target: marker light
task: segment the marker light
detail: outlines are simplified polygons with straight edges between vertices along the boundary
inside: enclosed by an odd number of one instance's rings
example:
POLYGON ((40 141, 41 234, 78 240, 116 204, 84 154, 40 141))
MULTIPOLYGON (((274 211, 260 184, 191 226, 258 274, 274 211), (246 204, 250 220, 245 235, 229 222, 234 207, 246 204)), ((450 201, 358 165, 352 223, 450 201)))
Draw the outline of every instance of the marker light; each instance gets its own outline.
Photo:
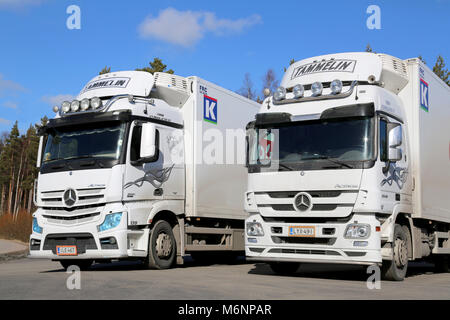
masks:
POLYGON ((300 84, 293 86, 293 90, 294 98, 298 99, 299 98, 303 97, 304 93, 304 89, 303 85, 300 84))
POLYGON ((94 110, 95 109, 101 108, 102 104, 102 102, 100 98, 96 97, 95 97, 91 99, 91 106, 94 110))
POLYGON ((80 104, 80 107, 82 111, 86 111, 89 107, 90 106, 90 102, 89 99, 86 98, 82 100, 80 104))
POLYGON ((74 112, 78 111, 80 107, 80 101, 76 100, 74 100, 73 102, 72 100, 71 107, 71 111, 74 112))
POLYGON ((311 86, 312 96, 317 96, 321 95, 323 90, 323 86, 321 82, 314 82, 311 86))
POLYGON ((120 223, 122 216, 122 212, 118 213, 106 214, 104 222, 100 225, 98 226, 98 230, 99 232, 104 231, 117 227, 120 223))
POLYGON ((283 87, 278 87, 275 91, 273 95, 274 99, 277 101, 279 101, 285 99, 286 95, 286 89, 283 87))
POLYGON ((340 80, 337 79, 332 81, 330 86, 332 93, 333 94, 337 94, 341 93, 343 86, 343 84, 341 80, 340 80))
POLYGON ((65 100, 62 104, 62 111, 65 112, 65 113, 70 111, 71 106, 70 102, 66 101, 65 100))
POLYGON ((53 109, 53 110, 56 114, 57 112, 58 114, 59 108, 58 106, 54 106, 53 109))

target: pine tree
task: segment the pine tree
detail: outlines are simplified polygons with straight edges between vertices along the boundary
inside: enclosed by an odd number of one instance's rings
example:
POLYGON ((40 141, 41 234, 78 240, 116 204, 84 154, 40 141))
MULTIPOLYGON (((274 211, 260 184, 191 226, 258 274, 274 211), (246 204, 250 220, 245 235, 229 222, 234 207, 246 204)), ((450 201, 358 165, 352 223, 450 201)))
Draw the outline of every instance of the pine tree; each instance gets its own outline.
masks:
POLYGON ((138 71, 145 71, 153 74, 156 72, 165 72, 171 74, 172 74, 175 72, 171 69, 170 69, 166 71, 167 65, 164 64, 161 59, 155 57, 153 61, 149 63, 150 65, 150 67, 139 68, 135 70, 138 71))
POLYGON ((365 51, 366 52, 373 52, 372 48, 371 48, 370 44, 367 44, 365 51))
POLYGON ((101 75, 106 74, 111 72, 111 67, 109 67, 105 66, 99 73, 99 75, 101 75))
POLYGON ((450 78, 450 73, 447 68, 446 70, 445 67, 445 63, 443 57, 440 55, 439 55, 436 62, 435 66, 433 68, 433 72, 438 76, 449 86, 450 86, 450 81, 449 76, 450 78))

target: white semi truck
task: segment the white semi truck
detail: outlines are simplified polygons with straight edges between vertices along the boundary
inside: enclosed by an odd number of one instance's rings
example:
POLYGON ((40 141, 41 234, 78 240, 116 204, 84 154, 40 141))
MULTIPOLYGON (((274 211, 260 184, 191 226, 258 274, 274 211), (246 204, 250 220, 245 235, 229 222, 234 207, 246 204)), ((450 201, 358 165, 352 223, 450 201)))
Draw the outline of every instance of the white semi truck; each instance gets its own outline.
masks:
POLYGON ((269 262, 274 272, 285 273, 295 272, 301 262, 359 264, 364 265, 379 264, 385 279, 402 280, 406 274, 408 262, 418 259, 432 259, 441 270, 448 270, 448 259, 450 252, 450 88, 418 59, 401 60, 386 54, 364 53, 341 53, 314 57, 296 62, 288 68, 277 91, 265 100, 255 120, 247 125, 248 155, 248 190, 245 197, 246 210, 249 214, 246 223, 246 255, 249 260, 269 262))
POLYGON ((259 104, 197 77, 186 78, 170 74, 124 71, 97 76, 84 87, 76 99, 55 107, 56 116, 42 129, 38 160, 39 174, 35 184, 35 203, 38 208, 33 215, 33 232, 30 237, 30 257, 49 258, 60 262, 65 267, 77 265, 83 268, 89 267, 94 261, 107 261, 119 259, 141 259, 150 267, 162 269, 171 267, 175 263, 183 263, 183 257, 190 254, 195 258, 201 258, 217 252, 231 255, 244 252, 244 223, 246 216, 242 199, 247 184, 247 174, 245 166, 245 126, 257 113, 259 104))

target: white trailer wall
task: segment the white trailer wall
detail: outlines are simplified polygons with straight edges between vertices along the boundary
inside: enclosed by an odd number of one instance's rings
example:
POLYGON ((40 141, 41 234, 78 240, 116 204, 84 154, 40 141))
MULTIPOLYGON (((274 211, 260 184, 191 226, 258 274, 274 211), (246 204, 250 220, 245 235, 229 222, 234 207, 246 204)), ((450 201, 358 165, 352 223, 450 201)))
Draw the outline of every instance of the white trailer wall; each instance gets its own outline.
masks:
POLYGON ((417 59, 412 59, 408 61, 409 84, 398 94, 404 102, 406 111, 410 141, 411 157, 411 170, 414 181, 413 199, 414 213, 415 217, 447 222, 450 222, 450 88, 427 67, 417 59))

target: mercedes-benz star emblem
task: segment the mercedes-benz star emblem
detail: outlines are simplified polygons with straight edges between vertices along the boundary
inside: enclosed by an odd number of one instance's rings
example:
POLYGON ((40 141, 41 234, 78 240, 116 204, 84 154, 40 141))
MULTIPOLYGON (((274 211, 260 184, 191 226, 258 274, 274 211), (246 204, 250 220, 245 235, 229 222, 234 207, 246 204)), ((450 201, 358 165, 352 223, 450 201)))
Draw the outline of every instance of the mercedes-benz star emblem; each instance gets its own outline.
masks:
POLYGON ((297 211, 301 212, 305 212, 311 210, 313 206, 312 199, 311 195, 307 193, 303 192, 299 192, 294 198, 294 207, 297 211))
POLYGON ((77 197, 74 189, 69 189, 65 191, 63 197, 65 204, 70 207, 74 205, 77 199, 77 197))

